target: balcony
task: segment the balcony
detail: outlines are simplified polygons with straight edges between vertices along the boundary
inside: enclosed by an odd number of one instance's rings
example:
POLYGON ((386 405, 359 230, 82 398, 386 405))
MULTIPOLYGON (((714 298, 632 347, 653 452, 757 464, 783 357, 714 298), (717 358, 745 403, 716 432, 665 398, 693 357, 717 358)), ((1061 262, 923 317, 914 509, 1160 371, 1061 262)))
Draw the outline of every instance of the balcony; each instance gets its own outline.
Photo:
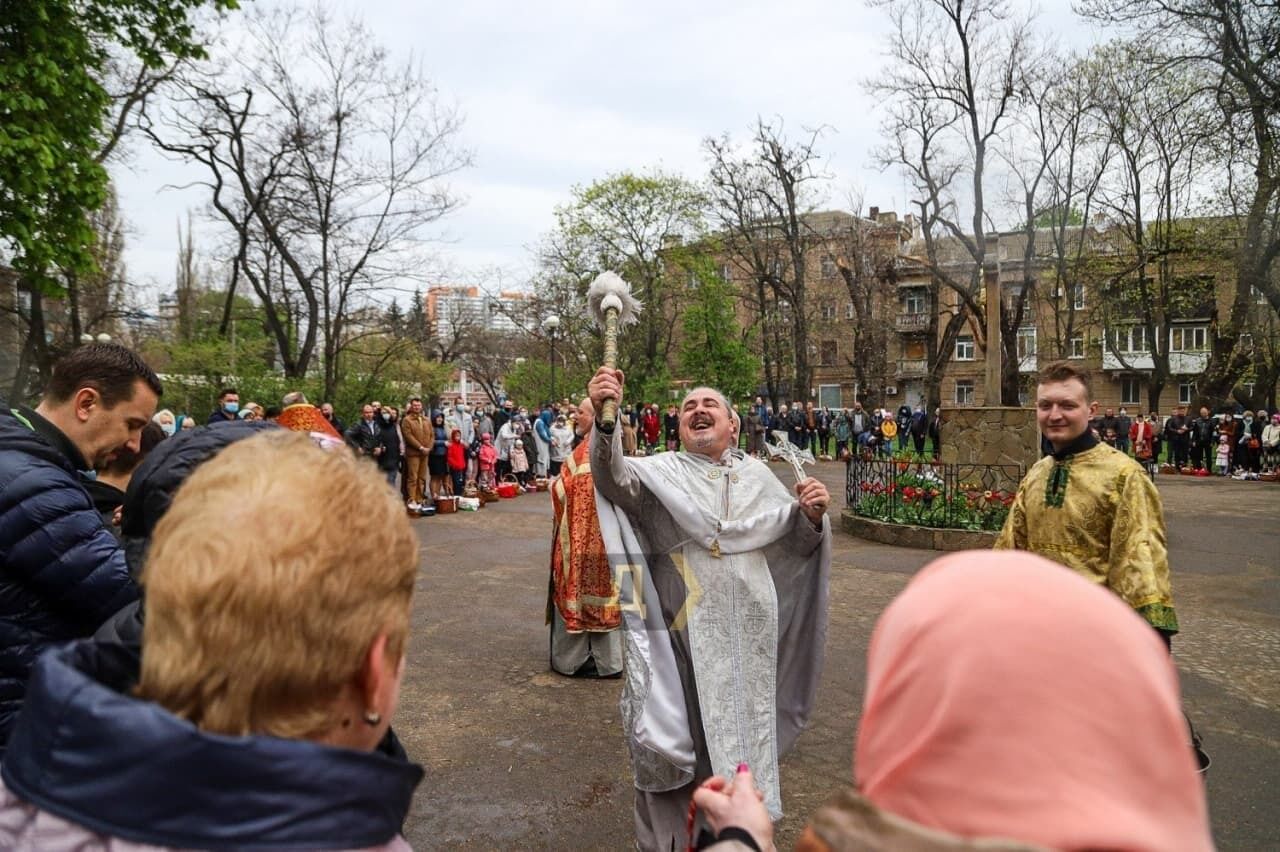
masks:
MULTIPOLYGON (((1102 356, 1102 369, 1110 371, 1122 371, 1126 370, 1149 371, 1153 369, 1153 358, 1149 352, 1126 352, 1119 355, 1106 348, 1102 356)), ((1208 365, 1209 353, 1204 351, 1172 352, 1168 357, 1170 374, 1176 376, 1197 375, 1204 372, 1208 365)))
POLYGON ((924 332, 928 330, 931 315, 925 311, 917 313, 899 313, 895 319, 895 328, 897 332, 903 333, 924 332))
POLYGON ((917 378, 923 377, 927 374, 928 368, 928 364, 927 359, 899 359, 896 372, 896 377, 900 379, 917 378))

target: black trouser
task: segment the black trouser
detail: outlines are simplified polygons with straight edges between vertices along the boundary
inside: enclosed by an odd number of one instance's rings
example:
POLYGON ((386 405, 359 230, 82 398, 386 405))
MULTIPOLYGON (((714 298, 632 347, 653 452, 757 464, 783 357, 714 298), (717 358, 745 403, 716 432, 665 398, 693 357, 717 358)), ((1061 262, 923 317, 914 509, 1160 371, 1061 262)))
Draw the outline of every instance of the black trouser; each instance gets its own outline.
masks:
POLYGON ((1191 449, 1191 463, 1193 467, 1206 469, 1212 472, 1213 468, 1215 446, 1207 441, 1206 442, 1194 444, 1191 449))
POLYGON ((925 451, 926 435, 922 435, 912 434, 912 440, 914 445, 915 453, 920 456, 923 456, 925 451))
POLYGON ((1186 435, 1177 436, 1172 439, 1172 448, 1173 462, 1176 466, 1181 467, 1187 466, 1189 459, 1189 441, 1186 435))

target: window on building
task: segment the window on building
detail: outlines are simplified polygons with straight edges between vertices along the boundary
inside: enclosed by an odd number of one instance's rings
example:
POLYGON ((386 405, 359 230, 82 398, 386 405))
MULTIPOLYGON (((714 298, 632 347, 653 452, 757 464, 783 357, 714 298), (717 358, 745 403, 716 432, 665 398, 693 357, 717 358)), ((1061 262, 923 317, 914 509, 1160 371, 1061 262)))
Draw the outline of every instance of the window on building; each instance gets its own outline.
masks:
POLYGON ((971 361, 975 360, 975 343, 972 335, 961 335, 956 339, 955 354, 955 360, 960 361, 971 361))
POLYGON ((1144 353, 1149 351, 1145 326, 1136 324, 1116 327, 1112 331, 1112 351, 1123 353, 1144 353))
POLYGON ((818 406, 824 408, 838 409, 843 407, 843 403, 841 386, 837 384, 824 384, 818 386, 818 406))
POLYGON ((689 289, 697 289, 699 286, 699 280, 696 271, 691 268, 688 272, 687 282, 689 289))
POLYGON ((903 345, 903 358, 909 360, 923 360, 928 357, 926 344, 924 340, 917 337, 913 337, 906 340, 903 345))
POLYGON ((1083 335, 1077 334, 1069 338, 1068 355, 1069 359, 1081 359, 1085 358, 1085 339, 1083 335))
POLYGON ((1207 326, 1178 326, 1170 329, 1170 352, 1204 351, 1207 347, 1207 326))
POLYGON ((851 301, 846 302, 844 316, 846 320, 853 320, 855 315, 854 312, 854 303, 851 301))
POLYGON ((732 268, 730 264, 726 263, 720 267, 720 277, 725 282, 732 282, 732 268))
POLYGON ((834 340, 822 340, 820 350, 820 365, 826 367, 831 367, 836 365, 838 354, 838 343, 834 340))
POLYGON ((1076 283, 1072 289, 1073 295, 1073 308, 1076 310, 1082 310, 1085 306, 1085 296, 1084 285, 1081 283, 1076 283))
POLYGON ((924 292, 917 290, 909 290, 905 295, 903 299, 903 312, 909 314, 924 314, 927 310, 927 299, 924 292))
POLYGON ((1141 392, 1141 380, 1136 377, 1125 377, 1121 379, 1121 404, 1139 404, 1141 392))
POLYGON ((1017 354, 1020 362, 1029 358, 1035 357, 1037 353, 1037 329, 1033 326, 1028 327, 1022 327, 1017 330, 1017 354))
POLYGON ((837 274, 837 265, 834 257, 830 255, 826 255, 822 257, 820 265, 821 277, 826 278, 834 278, 837 274))
POLYGON ((1192 382, 1184 382, 1179 384, 1178 391, 1178 400, 1180 405, 1189 405, 1193 402, 1195 390, 1195 384, 1192 382))
POLYGON ((956 380, 955 389, 955 404, 959 406, 969 406, 974 404, 975 386, 975 381, 967 379, 956 380))
POLYGON ((821 310, 821 315, 823 320, 834 320, 836 316, 836 305, 834 301, 827 301, 822 303, 821 310))

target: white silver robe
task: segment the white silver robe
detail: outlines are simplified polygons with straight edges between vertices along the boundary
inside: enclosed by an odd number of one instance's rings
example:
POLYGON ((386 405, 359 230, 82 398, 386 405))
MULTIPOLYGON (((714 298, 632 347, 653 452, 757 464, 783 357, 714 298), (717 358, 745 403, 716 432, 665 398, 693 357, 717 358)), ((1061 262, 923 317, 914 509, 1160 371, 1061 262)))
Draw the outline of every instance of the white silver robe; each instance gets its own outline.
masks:
POLYGON ((720 464, 696 453, 664 453, 642 459, 622 456, 620 429, 610 435, 594 430, 591 458, 603 538, 620 576, 627 641, 622 712, 638 790, 653 793, 675 790, 710 774, 732 776, 738 763, 748 762, 774 819, 782 815, 777 758, 789 749, 812 711, 824 651, 831 535, 828 518, 819 532, 800 511, 795 498, 764 464, 733 449, 720 464))

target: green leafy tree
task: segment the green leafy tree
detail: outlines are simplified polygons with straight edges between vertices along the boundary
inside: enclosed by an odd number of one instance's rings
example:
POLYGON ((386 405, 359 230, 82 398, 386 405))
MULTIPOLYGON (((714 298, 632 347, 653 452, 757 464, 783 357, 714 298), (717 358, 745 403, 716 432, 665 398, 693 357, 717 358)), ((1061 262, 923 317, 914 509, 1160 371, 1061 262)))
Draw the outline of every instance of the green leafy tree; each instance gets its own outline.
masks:
POLYGON ((0 115, 5 116, 0 138, 0 240, 12 254, 11 265, 45 294, 61 294, 62 287, 49 273, 57 268, 84 274, 94 270, 93 233, 86 216, 106 200, 108 179, 100 158, 112 99, 102 82, 113 49, 134 53, 147 67, 157 67, 169 61, 203 54, 191 19, 198 7, 236 8, 235 0, 3 0, 0 4, 0 115))
POLYGON ((705 261, 695 266, 694 273, 697 284, 688 295, 683 317, 683 336, 680 347, 681 368, 687 378, 696 383, 713 386, 734 399, 746 398, 755 390, 760 363, 752 355, 743 339, 734 311, 734 295, 729 286, 711 267, 710 262, 705 261))
MULTIPOLYGON (((705 197, 698 187, 679 176, 657 171, 613 174, 586 187, 574 187, 572 202, 556 210, 556 227, 540 248, 542 270, 537 286, 540 305, 562 317, 561 334, 572 344, 581 343, 596 334, 584 306, 585 289, 599 272, 612 269, 628 281, 643 306, 639 322, 619 337, 619 366, 627 373, 629 386, 666 396, 669 389, 669 361, 675 354, 676 334, 686 282, 676 270, 682 253, 705 234, 705 197)), ((593 346, 589 356, 598 357, 593 346)))

